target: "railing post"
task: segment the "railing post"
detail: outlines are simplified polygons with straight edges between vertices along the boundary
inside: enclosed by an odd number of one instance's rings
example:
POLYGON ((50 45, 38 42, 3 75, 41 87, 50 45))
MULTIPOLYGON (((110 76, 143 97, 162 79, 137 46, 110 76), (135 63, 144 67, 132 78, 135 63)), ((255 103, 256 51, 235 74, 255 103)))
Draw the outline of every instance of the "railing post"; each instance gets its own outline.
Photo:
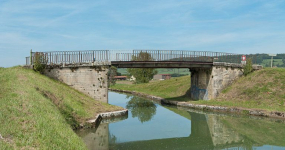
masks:
POLYGON ((30 65, 32 65, 32 48, 30 51, 30 65))
POLYGON ((79 52, 79 57, 78 55, 79 59, 79 64, 81 62, 81 58, 80 51, 79 52))

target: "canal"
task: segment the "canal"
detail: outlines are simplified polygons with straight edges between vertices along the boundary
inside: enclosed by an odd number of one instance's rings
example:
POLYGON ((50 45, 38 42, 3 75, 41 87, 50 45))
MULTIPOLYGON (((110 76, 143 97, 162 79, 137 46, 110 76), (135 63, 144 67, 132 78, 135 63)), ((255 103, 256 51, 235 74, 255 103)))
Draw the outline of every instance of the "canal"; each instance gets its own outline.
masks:
POLYGON ((128 115, 120 118, 106 119, 101 121, 100 125, 96 128, 77 131, 77 133, 84 141, 90 150, 164 150, 205 149, 230 149, 241 150, 245 149, 264 150, 285 150, 285 121, 271 118, 263 118, 252 116, 248 116, 200 111, 196 110, 159 104, 153 101, 135 96, 112 92, 109 92, 109 103, 129 109, 128 115))

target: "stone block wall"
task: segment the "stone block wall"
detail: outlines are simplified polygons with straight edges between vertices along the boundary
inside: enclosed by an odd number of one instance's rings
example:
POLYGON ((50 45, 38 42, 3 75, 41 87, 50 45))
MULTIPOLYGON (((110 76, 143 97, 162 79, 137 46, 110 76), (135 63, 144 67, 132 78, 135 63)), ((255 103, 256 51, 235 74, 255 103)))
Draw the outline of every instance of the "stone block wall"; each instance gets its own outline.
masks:
POLYGON ((240 67, 217 65, 212 66, 214 67, 208 68, 190 68, 191 74, 191 89, 190 87, 191 98, 195 100, 206 100, 215 99, 223 89, 233 83, 233 81, 243 75, 243 73, 240 68, 240 67))
POLYGON ((54 79, 58 80, 91 97, 102 102, 108 103, 108 78, 107 74, 109 69, 109 66, 81 66, 79 67, 70 67, 52 68, 46 69, 44 72, 45 75, 54 79))

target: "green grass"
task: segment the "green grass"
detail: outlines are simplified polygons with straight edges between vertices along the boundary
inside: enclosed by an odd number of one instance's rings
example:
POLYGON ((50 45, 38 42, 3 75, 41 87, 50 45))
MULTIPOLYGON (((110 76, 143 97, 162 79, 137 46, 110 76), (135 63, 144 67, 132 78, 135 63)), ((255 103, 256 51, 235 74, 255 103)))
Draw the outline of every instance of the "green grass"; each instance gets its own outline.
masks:
POLYGON ((285 69, 281 68, 267 68, 262 70, 254 72, 248 76, 239 78, 236 82, 227 88, 221 93, 217 99, 208 101, 201 101, 203 100, 192 102, 193 103, 199 104, 216 105, 223 106, 240 107, 256 109, 260 109, 272 111, 285 111, 285 107, 284 103, 285 97, 285 69))
POLYGON ((256 71, 245 77, 241 77, 230 86, 222 91, 217 99, 206 101, 205 100, 193 101, 188 97, 186 96, 189 90, 190 86, 190 76, 180 77, 169 80, 160 81, 144 84, 130 85, 118 84, 110 88, 132 91, 135 91, 143 93, 157 96, 165 98, 169 100, 182 101, 189 101, 189 103, 221 106, 236 107, 241 107, 253 109, 260 109, 272 111, 285 111, 285 107, 284 103, 285 99, 285 69, 281 68, 266 68, 260 71, 256 71))
POLYGON ((185 96, 190 86, 190 76, 184 76, 182 77, 172 78, 169 80, 157 81, 148 83, 140 84, 134 84, 130 85, 124 84, 117 84, 113 86, 109 87, 112 89, 118 89, 122 90, 135 91, 151 95, 153 95, 169 99, 181 100, 185 100, 187 99, 185 96))
POLYGON ((0 68, 0 123, 1 121, 0 133, 4 139, 0 139, 0 149, 86 149, 84 142, 73 132, 73 128, 76 128, 80 124, 91 118, 94 118, 95 114, 102 112, 118 110, 123 109, 117 106, 113 106, 99 102, 71 88, 66 85, 35 72, 21 67, 14 67, 12 68, 0 68))
MULTIPOLYGON (((180 69, 176 68, 157 68, 159 69, 155 69, 159 72, 156 74, 177 74, 184 75, 188 75, 190 74, 189 69, 181 68, 180 69)), ((123 75, 125 75, 130 74, 128 73, 126 68, 118 68, 118 70, 116 70, 122 74, 123 75)))
POLYGON ((183 68, 177 69, 179 68, 160 68, 155 70, 159 71, 158 72, 158 74, 177 74, 186 75, 190 75, 190 73, 189 69, 183 68))

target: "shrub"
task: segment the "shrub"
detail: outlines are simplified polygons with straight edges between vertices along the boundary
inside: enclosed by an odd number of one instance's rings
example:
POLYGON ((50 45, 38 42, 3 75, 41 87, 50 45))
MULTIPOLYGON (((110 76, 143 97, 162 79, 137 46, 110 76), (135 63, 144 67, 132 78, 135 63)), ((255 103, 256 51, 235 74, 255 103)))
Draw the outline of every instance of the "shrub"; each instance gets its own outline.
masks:
POLYGON ((243 72, 245 76, 246 76, 252 72, 253 72, 252 63, 252 62, 251 58, 249 58, 246 63, 246 64, 243 68, 243 72))
POLYGON ((38 72, 43 73, 44 70, 46 66, 46 61, 44 53, 36 52, 34 55, 33 66, 34 64, 33 69, 38 72))

